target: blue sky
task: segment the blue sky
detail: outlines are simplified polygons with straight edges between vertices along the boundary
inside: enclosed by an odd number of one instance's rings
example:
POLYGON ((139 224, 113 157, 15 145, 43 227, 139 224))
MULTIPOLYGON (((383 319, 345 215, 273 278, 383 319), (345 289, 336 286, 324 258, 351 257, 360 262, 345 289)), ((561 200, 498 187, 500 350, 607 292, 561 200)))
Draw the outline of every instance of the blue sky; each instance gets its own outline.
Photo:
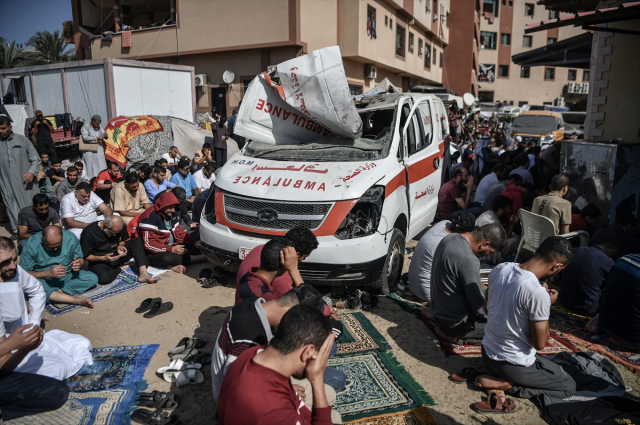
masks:
POLYGON ((72 19, 71 0, 0 0, 0 35, 10 42, 14 40, 18 43, 26 43, 31 36, 37 31, 47 31, 52 32, 56 30, 62 31, 62 22, 72 19))

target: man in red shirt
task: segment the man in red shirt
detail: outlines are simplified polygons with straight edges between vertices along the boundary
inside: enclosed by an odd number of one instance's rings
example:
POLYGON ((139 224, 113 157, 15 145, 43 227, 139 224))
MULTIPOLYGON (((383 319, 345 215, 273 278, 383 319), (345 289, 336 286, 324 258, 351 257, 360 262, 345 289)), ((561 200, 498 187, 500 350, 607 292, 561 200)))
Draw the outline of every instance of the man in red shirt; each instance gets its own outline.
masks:
POLYGON ((121 178, 120 172, 120 168, 116 162, 107 161, 107 169, 100 172, 96 178, 93 185, 93 190, 106 204, 110 204, 110 195, 113 184, 119 179, 121 178))
MULTIPOLYGON (((455 168, 453 179, 444 184, 440 189, 438 195, 438 214, 440 220, 451 220, 457 210, 466 210, 474 206, 470 204, 471 190, 473 186, 474 179, 464 167, 455 168), (466 188, 466 196, 463 198, 460 186, 462 183, 466 188)), ((480 211, 476 216, 484 212, 480 211)))
POLYGON ((219 425, 330 425, 340 420, 332 420, 332 409, 328 404, 323 381, 324 373, 334 339, 329 321, 317 310, 310 306, 298 305, 291 308, 283 317, 269 346, 259 346, 246 350, 230 367, 223 380, 219 396, 219 425), (301 379, 306 377, 311 383, 312 393, 305 396, 313 398, 312 410, 308 409, 291 384, 290 377, 301 379))

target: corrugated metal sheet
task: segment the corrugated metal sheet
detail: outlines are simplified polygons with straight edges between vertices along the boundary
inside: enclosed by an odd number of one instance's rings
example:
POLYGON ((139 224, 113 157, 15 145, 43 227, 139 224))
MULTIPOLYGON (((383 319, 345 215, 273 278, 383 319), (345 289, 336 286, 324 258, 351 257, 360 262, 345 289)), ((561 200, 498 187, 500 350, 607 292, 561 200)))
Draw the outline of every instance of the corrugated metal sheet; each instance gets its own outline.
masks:
POLYGON ((34 117, 35 110, 33 106, 33 100, 31 86, 31 78, 29 74, 26 74, 24 78, 24 84, 26 99, 26 110, 28 117, 34 117))
POLYGON ((42 111, 44 115, 61 114, 65 113, 64 104, 63 91, 62 86, 61 71, 55 68, 54 70, 33 72, 36 94, 36 100, 37 108, 42 111))
POLYGON ((105 79, 103 66, 99 65, 79 68, 70 68, 65 70, 68 101, 70 111, 74 119, 79 117, 83 118, 85 122, 89 122, 90 118, 96 114, 100 115, 105 125, 111 117, 108 114, 105 79))
POLYGON ((165 115, 193 121, 191 89, 192 84, 190 72, 170 70, 118 66, 114 64, 113 69, 117 115, 165 115))

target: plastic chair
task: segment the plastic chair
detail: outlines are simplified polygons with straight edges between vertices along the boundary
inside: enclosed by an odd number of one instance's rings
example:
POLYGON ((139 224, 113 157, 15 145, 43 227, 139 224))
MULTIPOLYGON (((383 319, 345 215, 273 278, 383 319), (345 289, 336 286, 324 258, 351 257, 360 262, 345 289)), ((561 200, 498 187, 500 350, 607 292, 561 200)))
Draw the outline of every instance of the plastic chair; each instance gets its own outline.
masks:
MULTIPOLYGON (((547 217, 530 212, 523 209, 519 210, 523 232, 514 262, 517 262, 518 257, 522 249, 526 249, 534 252, 546 238, 556 235, 555 224, 547 217)), ((580 231, 567 233, 559 236, 566 238, 578 237, 580 240, 580 246, 588 246, 589 236, 587 232, 580 230, 580 231)))

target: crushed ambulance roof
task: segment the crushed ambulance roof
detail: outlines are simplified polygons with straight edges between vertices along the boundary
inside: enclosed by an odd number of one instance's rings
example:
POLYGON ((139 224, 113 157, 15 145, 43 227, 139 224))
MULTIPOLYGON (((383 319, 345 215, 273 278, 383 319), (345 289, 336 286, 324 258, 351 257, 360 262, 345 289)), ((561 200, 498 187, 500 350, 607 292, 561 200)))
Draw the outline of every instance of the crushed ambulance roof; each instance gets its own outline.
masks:
POLYGON ((430 97, 437 98, 434 95, 417 93, 386 93, 370 96, 364 96, 355 100, 356 107, 359 112, 370 110, 374 110, 394 107, 401 98, 408 97, 415 99, 423 97, 430 97))

